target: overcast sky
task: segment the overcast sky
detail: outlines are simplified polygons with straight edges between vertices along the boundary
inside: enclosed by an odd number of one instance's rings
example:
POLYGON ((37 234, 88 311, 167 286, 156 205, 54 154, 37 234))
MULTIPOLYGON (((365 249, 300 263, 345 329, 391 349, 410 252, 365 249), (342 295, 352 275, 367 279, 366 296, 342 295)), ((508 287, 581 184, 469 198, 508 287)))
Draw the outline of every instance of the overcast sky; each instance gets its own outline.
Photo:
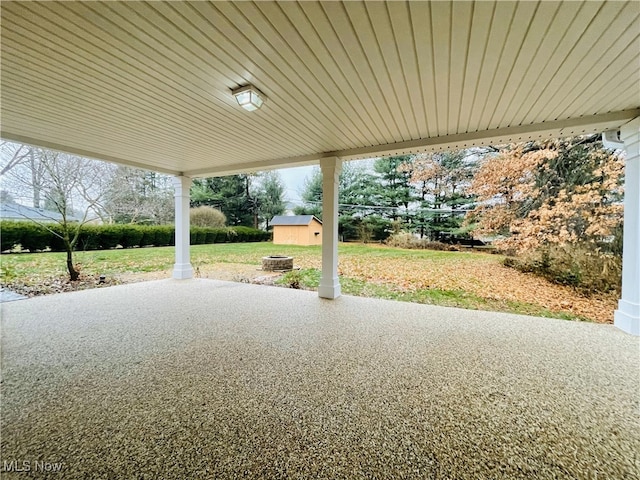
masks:
POLYGON ((304 182, 306 177, 310 177, 315 167, 313 166, 305 166, 303 167, 287 168, 278 170, 285 187, 285 201, 289 202, 298 203, 300 199, 300 195, 304 187, 304 182))
MULTIPOLYGON (((296 205, 300 203, 301 194, 304 187, 304 180, 312 175, 314 168, 319 168, 318 164, 315 166, 296 167, 277 170, 280 175, 285 187, 285 201, 292 202, 296 205)), ((356 160, 350 161, 351 163, 361 165, 367 168, 372 168, 373 162, 376 159, 365 159, 363 160, 356 160)))

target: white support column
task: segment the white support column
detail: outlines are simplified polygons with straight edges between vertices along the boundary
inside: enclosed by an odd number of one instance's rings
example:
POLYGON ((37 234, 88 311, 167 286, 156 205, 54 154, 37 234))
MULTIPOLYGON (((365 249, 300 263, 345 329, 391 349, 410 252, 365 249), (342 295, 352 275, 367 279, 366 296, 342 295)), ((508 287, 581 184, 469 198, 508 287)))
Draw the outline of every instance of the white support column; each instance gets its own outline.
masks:
POLYGON ((640 335, 640 116, 621 128, 620 136, 626 150, 625 169, 624 225, 623 250, 622 294, 617 309, 614 315, 614 325, 624 331, 633 335, 640 335))
POLYGON ((189 213, 190 203, 190 189, 192 180, 190 177, 181 176, 173 178, 175 193, 175 262, 173 272, 173 279, 188 279, 193 277, 193 270, 190 261, 190 217, 189 213))
POLYGON ((317 295, 322 298, 334 299, 342 295, 338 275, 338 207, 339 177, 342 167, 342 161, 336 157, 320 159, 320 164, 323 177, 323 220, 322 247, 322 273, 317 295))

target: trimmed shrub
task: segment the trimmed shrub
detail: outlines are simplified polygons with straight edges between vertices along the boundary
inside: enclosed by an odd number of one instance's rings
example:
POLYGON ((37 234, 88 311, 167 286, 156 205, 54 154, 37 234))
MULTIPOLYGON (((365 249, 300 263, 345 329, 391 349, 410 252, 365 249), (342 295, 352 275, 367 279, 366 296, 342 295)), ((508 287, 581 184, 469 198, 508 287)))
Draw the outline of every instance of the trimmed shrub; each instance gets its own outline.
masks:
MULTIPOLYGON (((175 231, 173 226, 109 225, 83 225, 74 250, 80 251, 85 250, 110 249, 120 245, 125 248, 149 246, 166 246, 175 244, 175 231)), ((63 230, 61 225, 55 223, 49 224, 45 227, 29 222, 0 221, 0 226, 3 251, 8 250, 20 243, 24 249, 32 251, 43 250, 48 247, 53 251, 65 251, 64 243, 61 237, 63 230)), ((255 242, 269 240, 272 235, 268 232, 248 227, 241 226, 230 228, 217 228, 191 227, 190 240, 192 245, 231 242, 255 242)), ((73 238, 77 225, 70 225, 70 234, 73 238)))
POLYGON ((49 248, 53 251, 60 252, 65 251, 65 247, 64 242, 62 238, 62 229, 61 225, 57 224, 53 224, 48 227, 51 230, 51 234, 49 244, 49 248))
POLYGON ((173 226, 156 226, 152 227, 147 227, 153 229, 154 233, 155 233, 154 238, 153 245, 158 246, 169 246, 175 244, 175 231, 173 226))
POLYGON ((248 227, 239 226, 237 227, 232 227, 229 232, 234 232, 235 235, 232 235, 230 238, 232 242, 246 242, 247 234, 248 227))
POLYGON ((140 226, 138 228, 141 230, 142 234, 139 244, 140 247, 155 245, 155 239, 156 233, 154 227, 148 226, 140 226))
POLYGON ((250 227, 240 226, 230 228, 230 232, 235 232, 235 235, 231 234, 229 238, 233 242, 254 242, 263 241, 269 238, 269 233, 262 230, 256 229, 250 227))
POLYGON ((207 244, 211 244, 216 243, 217 233, 217 229, 211 228, 206 228, 205 231, 205 239, 204 243, 207 244))
POLYGON ((122 231, 122 235, 120 243, 123 248, 129 248, 137 246, 141 244, 142 239, 144 235, 144 227, 139 226, 135 225, 121 225, 122 231))
POLYGON ((23 231, 20 225, 21 222, 11 221, 3 221, 0 228, 1 251, 11 250, 21 243, 21 239, 23 231))
POLYGON ((20 238, 20 242, 23 249, 27 249, 31 252, 34 252, 38 250, 43 250, 47 248, 51 242, 50 243, 51 232, 41 225, 29 222, 23 222, 24 226, 22 230, 22 234, 20 238))
POLYGON ((123 236, 123 230, 122 226, 118 225, 104 225, 99 229, 98 234, 98 241, 100 249, 109 249, 114 248, 121 244, 121 240, 123 236))
POLYGON ((204 244, 206 240, 207 229, 200 227, 191 227, 190 232, 190 243, 193 245, 204 244))
POLYGON ((224 243, 228 241, 229 239, 229 228, 225 228, 223 229, 217 229, 217 235, 216 233, 215 243, 224 243))
POLYGON ((80 251, 87 250, 96 250, 100 249, 100 234, 101 226, 89 225, 85 225, 81 227, 79 238, 76 246, 76 250, 80 251))
POLYGON ((221 228, 226 225, 226 216, 219 210, 209 206, 202 206, 190 209, 190 222, 192 227, 198 227, 221 228))

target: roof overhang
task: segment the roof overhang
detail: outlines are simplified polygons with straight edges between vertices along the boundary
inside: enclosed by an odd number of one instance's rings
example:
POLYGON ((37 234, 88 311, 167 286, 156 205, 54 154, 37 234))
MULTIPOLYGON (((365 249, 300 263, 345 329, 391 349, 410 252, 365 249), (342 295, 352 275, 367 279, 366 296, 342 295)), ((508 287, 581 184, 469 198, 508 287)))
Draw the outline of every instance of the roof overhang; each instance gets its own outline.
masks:
POLYGON ((268 2, 2 2, 2 8, 2 138, 176 175, 207 176, 318 163, 319 159, 336 156, 348 160, 614 130, 640 115, 640 2, 268 2), (236 103, 231 90, 251 83, 268 96, 269 102, 257 112, 246 112, 236 103))

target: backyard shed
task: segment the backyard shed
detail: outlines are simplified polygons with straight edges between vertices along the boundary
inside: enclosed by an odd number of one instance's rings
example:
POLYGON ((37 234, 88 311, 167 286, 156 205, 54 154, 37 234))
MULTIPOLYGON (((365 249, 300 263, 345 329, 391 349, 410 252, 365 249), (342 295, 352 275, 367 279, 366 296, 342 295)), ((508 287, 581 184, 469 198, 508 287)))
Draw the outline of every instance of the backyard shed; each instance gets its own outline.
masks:
POLYGON ((313 215, 291 215, 289 216, 275 216, 270 223, 273 227, 273 244, 279 244, 308 245, 322 245, 322 222, 313 215))

